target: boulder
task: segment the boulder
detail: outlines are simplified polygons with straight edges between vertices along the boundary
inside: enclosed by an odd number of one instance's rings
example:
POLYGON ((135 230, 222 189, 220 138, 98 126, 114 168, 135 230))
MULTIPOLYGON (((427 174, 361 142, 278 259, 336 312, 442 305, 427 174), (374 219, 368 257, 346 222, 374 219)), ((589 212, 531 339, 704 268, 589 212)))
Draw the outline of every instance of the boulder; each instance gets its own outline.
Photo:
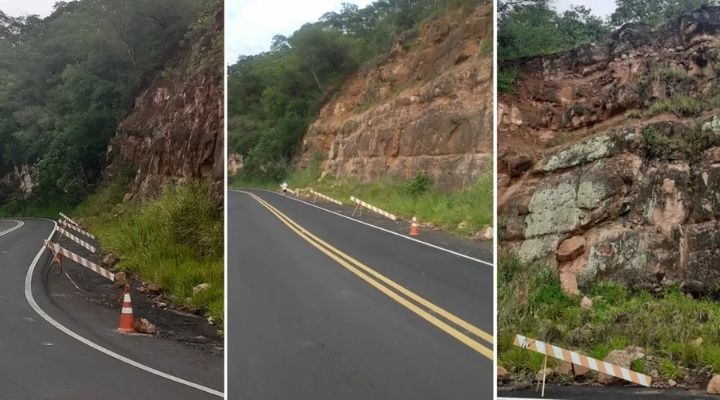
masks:
POLYGON ((206 290, 210 288, 210 284, 208 283, 203 283, 193 287, 193 295, 206 290))
POLYGON ((720 375, 716 374, 711 378, 711 379, 708 384, 707 389, 707 393, 712 394, 720 394, 720 375))
POLYGON ((125 272, 117 272, 119 273, 115 273, 115 277, 114 284, 119 287, 125 287, 128 283, 127 279, 126 274, 125 272))
MULTIPOLYGON (((636 346, 630 346, 623 350, 613 350, 609 355, 605 357, 604 361, 625 368, 630 368, 632 363, 637 360, 645 357, 644 350, 643 348, 636 346)), ((599 373, 599 381, 604 384, 609 384, 615 382, 618 378, 602 373, 599 373)))
POLYGON ((153 335, 157 333, 157 327, 146 319, 144 318, 140 318, 135 321, 135 330, 140 333, 146 334, 153 335))
POLYGON ((543 375, 545 375, 545 380, 547 381, 549 377, 553 375, 553 369, 551 368, 546 368, 543 370, 541 370, 536 373, 534 380, 536 382, 542 382, 543 378, 543 375))
POLYGON ((506 369, 504 367, 498 366, 497 369, 497 380, 500 381, 504 381, 506 378, 507 380, 508 373, 506 369))
POLYGON ((589 298, 585 296, 582 299, 581 303, 581 307, 582 309, 587 311, 592 310, 593 304, 592 300, 589 298))
POLYGON ((557 260, 560 262, 571 261, 575 259, 585 252, 586 245, 586 241, 584 237, 578 235, 565 240, 561 243, 556 252, 557 260))

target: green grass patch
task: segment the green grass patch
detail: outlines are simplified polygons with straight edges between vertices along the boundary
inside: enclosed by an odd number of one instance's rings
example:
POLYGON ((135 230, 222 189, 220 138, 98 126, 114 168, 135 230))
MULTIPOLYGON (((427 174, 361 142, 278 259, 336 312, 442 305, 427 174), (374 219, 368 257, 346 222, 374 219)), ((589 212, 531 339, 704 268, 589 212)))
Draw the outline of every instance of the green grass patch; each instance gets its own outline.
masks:
POLYGON ((644 114, 647 117, 653 116, 665 112, 671 112, 679 117, 686 117, 697 116, 709 109, 709 105, 706 101, 686 95, 679 95, 673 97, 656 101, 650 105, 644 114))
MULTIPOLYGON (((350 178, 328 177, 320 179, 320 161, 316 160, 303 170, 293 171, 286 179, 291 188, 310 188, 348 204, 350 197, 354 196, 385 210, 406 219, 416 216, 421 222, 429 222, 442 229, 464 235, 474 234, 493 222, 493 188, 492 173, 488 172, 463 190, 452 192, 444 192, 437 189, 431 178, 421 174, 410 180, 391 180, 383 179, 366 183, 350 178)), ((244 181, 239 178, 230 182, 232 187, 258 187, 279 190, 279 183, 269 182, 244 181)))
POLYGON ((120 259, 118 268, 136 275, 146 281, 156 284, 177 304, 205 312, 222 328, 224 322, 223 255, 224 234, 222 213, 210 199, 206 184, 189 183, 166 188, 161 196, 144 204, 136 202, 121 203, 125 187, 121 184, 113 184, 88 197, 72 214, 82 218, 92 232, 96 234, 106 250, 116 251, 120 259), (194 294, 192 288, 202 283, 209 283, 209 289, 194 294))
MULTIPOLYGON (((660 373, 667 378, 679 378, 685 369, 707 368, 716 373, 720 371, 720 303, 710 298, 690 299, 677 288, 669 289, 659 296, 643 290, 632 290, 614 283, 598 282, 582 290, 593 302, 592 310, 581 310, 579 297, 569 297, 562 292, 556 272, 548 266, 523 263, 512 255, 502 255, 499 260, 498 275, 498 340, 499 364, 515 374, 533 374, 539 370, 537 357, 512 345, 515 334, 521 334, 570 349, 581 351, 591 356, 602 359, 612 351, 632 345, 643 346, 647 353, 660 359, 660 373), (697 339, 702 339, 702 345, 698 348, 697 339)), ((647 369, 645 361, 634 365, 638 371, 647 369)))

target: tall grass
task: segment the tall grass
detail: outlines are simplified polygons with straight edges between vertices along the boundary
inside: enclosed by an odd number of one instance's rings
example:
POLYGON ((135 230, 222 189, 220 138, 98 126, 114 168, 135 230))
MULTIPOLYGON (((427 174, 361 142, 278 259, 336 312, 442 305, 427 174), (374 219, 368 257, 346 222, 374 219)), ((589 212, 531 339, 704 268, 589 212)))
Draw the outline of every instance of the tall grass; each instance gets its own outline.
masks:
POLYGON ((670 289, 659 296, 643 290, 632 290, 616 284, 599 282, 585 289, 586 294, 593 302, 592 310, 582 310, 579 298, 566 296, 561 289, 558 277, 552 268, 540 265, 525 265, 512 255, 502 255, 500 259, 498 273, 498 340, 499 364, 514 373, 529 376, 539 370, 542 357, 514 346, 513 341, 516 334, 521 334, 568 348, 580 350, 589 355, 602 359, 611 351, 633 345, 643 346, 647 353, 656 357, 659 371, 664 377, 676 379, 686 369, 704 369, 720 374, 720 304, 711 298, 690 299, 677 288, 670 289), (702 338, 702 347, 697 346, 697 338, 702 338))
POLYGON ((204 311, 222 327, 224 320, 223 284, 223 261, 224 235, 222 215, 208 195, 207 186, 198 182, 166 188, 161 197, 143 204, 134 202, 122 203, 122 186, 112 185, 91 196, 76 209, 74 214, 80 216, 97 235, 105 249, 115 251, 119 256, 118 268, 136 275, 149 282, 155 283, 175 302, 184 306, 204 311), (209 283, 208 289, 194 293, 192 288, 202 283, 209 283))
MULTIPOLYGON (((440 228, 463 235, 470 235, 479 231, 485 226, 493 224, 493 186, 492 173, 488 172, 463 190, 452 192, 439 191, 426 175, 419 175, 409 181, 382 179, 364 183, 352 178, 328 177, 320 179, 320 164, 317 160, 304 169, 291 172, 287 177, 287 181, 291 188, 310 188, 345 202, 349 202, 350 196, 354 196, 404 218, 417 217, 420 221, 431 223, 440 228)), ((278 183, 273 182, 261 182, 244 180, 240 177, 230 181, 230 185, 236 187, 257 187, 279 189, 278 183)))

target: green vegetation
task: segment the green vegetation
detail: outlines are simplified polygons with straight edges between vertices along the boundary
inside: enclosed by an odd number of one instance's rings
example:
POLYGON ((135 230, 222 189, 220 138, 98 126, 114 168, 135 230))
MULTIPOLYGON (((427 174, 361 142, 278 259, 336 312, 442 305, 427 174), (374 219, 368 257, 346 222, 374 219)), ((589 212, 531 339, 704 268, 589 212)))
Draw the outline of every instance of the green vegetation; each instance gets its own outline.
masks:
POLYGON ((557 11, 550 0, 505 0, 498 3, 498 58, 499 62, 498 83, 498 90, 502 92, 512 92, 513 81, 505 70, 507 61, 521 59, 526 57, 551 54, 575 48, 588 43, 605 41, 609 36, 610 32, 626 23, 639 22, 655 26, 665 23, 687 11, 693 10, 704 4, 717 5, 717 0, 617 0, 615 12, 607 19, 603 19, 591 14, 591 9, 583 6, 574 6, 562 12, 557 11))
POLYGON ((658 26, 685 12, 693 10, 703 5, 716 5, 719 3, 714 0, 674 0, 670 1, 664 0, 616 0, 616 9, 609 19, 614 26, 621 26, 622 24, 634 22, 647 24, 651 26, 658 26))
POLYGON ((80 0, 69 2, 56 2, 54 12, 45 19, 34 16, 13 18, 0 12, 0 177, 19 165, 29 165, 37 169, 38 186, 33 189, 33 197, 22 204, 13 204, 5 208, 6 212, 44 215, 58 209, 76 205, 95 188, 102 170, 108 141, 114 133, 119 120, 132 104, 133 98, 155 78, 165 62, 177 49, 187 46, 191 37, 197 33, 193 24, 211 5, 215 0, 80 0))
POLYGON ((80 217, 98 237, 105 250, 115 251, 120 259, 117 268, 137 275, 146 281, 156 284, 177 304, 206 312, 222 328, 224 322, 223 271, 223 240, 224 234, 222 213, 210 199, 207 186, 199 183, 191 183, 174 187, 168 187, 160 197, 143 204, 135 202, 122 203, 125 186, 123 182, 116 182, 90 196, 78 206, 72 214, 80 217), (203 283, 209 283, 208 289, 193 293, 193 287, 203 283))
POLYGON ((698 116, 709 108, 708 103, 698 98, 685 95, 676 96, 656 101, 650 105, 644 115, 647 116, 651 116, 666 112, 671 112, 680 117, 698 116))
MULTIPOLYGON (((503 255, 499 259, 498 280, 498 340, 499 364, 513 373, 529 375, 539 371, 543 356, 512 345, 516 333, 522 334, 568 348, 578 350, 598 358, 604 358, 610 351, 633 345, 641 346, 658 360, 659 371, 664 377, 677 379, 685 374, 687 369, 707 369, 720 374, 720 304, 711 298, 690 299, 677 288, 669 289, 659 296, 643 290, 632 290, 613 283, 598 282, 582 290, 593 302, 592 310, 583 310, 580 306, 580 298, 569 297, 563 293, 556 272, 550 267, 523 263, 513 256, 503 255), (698 339, 702 339, 702 347, 698 347, 698 339)), ((639 369, 649 370, 648 361, 634 365, 639 369)))
MULTIPOLYGON (((419 24, 426 18, 449 8, 472 7, 488 1, 462 0, 378 0, 362 9, 350 4, 344 4, 341 12, 328 12, 317 22, 305 24, 289 37, 276 35, 269 52, 251 56, 242 56, 228 70, 228 145, 231 152, 242 154, 244 160, 243 179, 278 180, 287 175, 287 162, 295 153, 308 125, 319 109, 338 89, 347 76, 372 60, 380 61, 399 33, 408 32, 407 38, 416 37, 419 24)), ((363 102, 365 108, 377 100, 371 92, 363 102)), ((486 44, 483 51, 488 52, 492 47, 486 44)))
MULTIPOLYGON (((291 188, 311 188, 348 204, 350 196, 354 196, 406 219, 416 216, 423 223, 431 223, 438 227, 464 235, 474 234, 493 222, 493 186, 492 171, 488 172, 475 182, 458 192, 440 192, 429 177, 421 174, 408 181, 394 181, 383 179, 361 184, 357 179, 329 177, 320 179, 319 162, 315 162, 308 168, 293 172, 289 175, 287 181, 291 188)), ((262 187, 278 190, 278 184, 265 181, 251 181, 236 178, 230 180, 230 187, 262 187)))

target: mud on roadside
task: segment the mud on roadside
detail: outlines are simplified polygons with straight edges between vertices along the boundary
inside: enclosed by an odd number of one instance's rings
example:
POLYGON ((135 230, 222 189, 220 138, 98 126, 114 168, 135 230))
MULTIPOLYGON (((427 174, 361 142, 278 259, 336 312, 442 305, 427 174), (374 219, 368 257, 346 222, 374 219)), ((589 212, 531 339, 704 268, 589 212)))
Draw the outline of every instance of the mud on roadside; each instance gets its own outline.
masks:
MULTIPOLYGON (((137 278, 130 276, 128 280, 135 319, 144 318, 157 327, 157 332, 153 337, 160 339, 173 341, 199 350, 205 353, 222 355, 224 351, 224 339, 216 326, 208 322, 207 318, 197 311, 179 307, 161 293, 137 278)), ((63 269, 66 274, 63 278, 69 279, 82 295, 82 301, 107 308, 118 312, 118 319, 122 301, 123 289, 98 274, 67 259, 63 259, 63 269)), ((104 267, 101 262, 101 243, 73 232, 72 233, 98 248, 98 253, 94 254, 63 235, 56 233, 52 240, 70 251, 95 263, 104 267)), ((58 266, 54 265, 49 273, 56 274, 58 266)))

